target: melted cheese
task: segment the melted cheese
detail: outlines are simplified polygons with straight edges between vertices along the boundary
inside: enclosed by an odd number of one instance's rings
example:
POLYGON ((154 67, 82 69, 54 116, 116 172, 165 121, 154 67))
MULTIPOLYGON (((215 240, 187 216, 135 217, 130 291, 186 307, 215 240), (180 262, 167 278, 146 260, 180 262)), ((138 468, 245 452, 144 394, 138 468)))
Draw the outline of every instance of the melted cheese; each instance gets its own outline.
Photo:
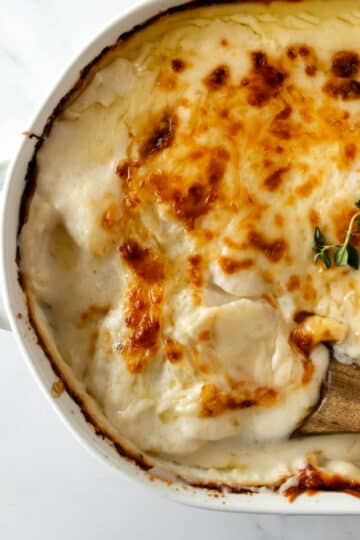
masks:
POLYGON ((21 269, 39 332, 50 336, 57 363, 64 363, 96 403, 112 429, 144 451, 160 457, 170 467, 189 467, 193 476, 249 485, 274 484, 294 474, 310 455, 322 455, 321 467, 357 478, 360 474, 354 463, 359 460, 358 437, 342 436, 285 442, 317 402, 328 365, 328 351, 323 342, 332 342, 338 357, 360 361, 360 275, 348 267, 326 268, 313 262, 313 232, 317 224, 333 243, 341 242, 359 196, 360 62, 360 12, 355 1, 320 2, 223 5, 189 10, 160 19, 117 44, 92 69, 82 86, 66 103, 37 154, 36 186, 20 236, 21 269), (313 314, 299 322, 298 313, 313 314))

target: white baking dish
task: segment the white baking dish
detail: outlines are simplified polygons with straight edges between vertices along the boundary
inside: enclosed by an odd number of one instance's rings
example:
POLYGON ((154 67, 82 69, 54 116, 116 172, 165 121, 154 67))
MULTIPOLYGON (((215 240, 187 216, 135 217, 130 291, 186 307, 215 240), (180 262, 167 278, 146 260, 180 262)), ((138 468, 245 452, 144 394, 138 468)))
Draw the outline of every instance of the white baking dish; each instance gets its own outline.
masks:
MULTIPOLYGON (((322 492, 312 496, 303 495, 291 503, 281 495, 267 492, 250 495, 244 494, 227 493, 217 496, 205 489, 186 486, 179 482, 167 483, 153 478, 128 459, 121 456, 109 442, 96 435, 93 426, 85 420, 79 408, 66 392, 56 400, 51 397, 51 389, 56 377, 28 321, 25 298, 18 280, 16 261, 17 237, 19 210, 28 163, 32 156, 36 140, 25 137, 12 162, 8 167, 3 192, 3 209, 1 221, 1 267, 2 291, 6 317, 0 317, 0 324, 5 328, 8 321, 26 361, 39 385, 47 395, 51 404, 77 439, 90 451, 100 459, 112 466, 115 475, 118 470, 147 485, 153 490, 182 503, 213 509, 248 512, 306 514, 351 514, 360 512, 360 500, 344 494, 322 492)), ((173 0, 144 0, 121 14, 86 45, 63 75, 60 80, 43 105, 29 129, 36 134, 42 132, 48 118, 61 98, 67 93, 78 79, 80 70, 98 54, 105 47, 114 43, 120 35, 164 10, 185 2, 173 0)))

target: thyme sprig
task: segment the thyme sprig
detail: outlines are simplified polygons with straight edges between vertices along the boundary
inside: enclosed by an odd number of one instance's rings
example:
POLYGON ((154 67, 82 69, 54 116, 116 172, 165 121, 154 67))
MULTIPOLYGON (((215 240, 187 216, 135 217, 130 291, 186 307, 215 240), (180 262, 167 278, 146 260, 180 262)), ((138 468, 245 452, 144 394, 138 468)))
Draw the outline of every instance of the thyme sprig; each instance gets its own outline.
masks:
MULTIPOLYGON (((324 235, 318 225, 315 229, 314 234, 314 243, 313 250, 315 251, 314 262, 316 263, 320 260, 322 261, 326 268, 330 268, 333 263, 337 266, 345 266, 347 265, 355 269, 359 269, 359 254, 356 248, 351 244, 350 240, 353 233, 355 223, 359 232, 360 232, 360 210, 352 216, 348 226, 344 242, 341 244, 328 244, 324 235)), ((355 204, 356 208, 360 208, 360 199, 355 204)))

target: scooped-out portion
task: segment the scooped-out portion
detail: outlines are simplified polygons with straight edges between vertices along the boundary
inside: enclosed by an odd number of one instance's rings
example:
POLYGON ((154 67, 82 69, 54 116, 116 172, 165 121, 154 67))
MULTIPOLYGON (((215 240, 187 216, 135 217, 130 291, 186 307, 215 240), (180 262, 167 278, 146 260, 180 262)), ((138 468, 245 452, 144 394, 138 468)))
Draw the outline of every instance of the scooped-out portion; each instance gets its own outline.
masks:
POLYGON ((299 2, 236 3, 187 8, 166 14, 117 42, 94 62, 55 114, 37 146, 19 236, 19 269, 33 324, 52 361, 95 425, 123 449, 192 482, 255 489, 266 486, 286 490, 300 485, 330 489, 332 478, 342 478, 341 490, 360 481, 360 435, 339 435, 290 440, 291 435, 318 402, 329 364, 329 349, 339 360, 360 362, 360 274, 357 257, 360 226, 355 217, 360 193, 360 10, 356 0, 316 0, 299 2))

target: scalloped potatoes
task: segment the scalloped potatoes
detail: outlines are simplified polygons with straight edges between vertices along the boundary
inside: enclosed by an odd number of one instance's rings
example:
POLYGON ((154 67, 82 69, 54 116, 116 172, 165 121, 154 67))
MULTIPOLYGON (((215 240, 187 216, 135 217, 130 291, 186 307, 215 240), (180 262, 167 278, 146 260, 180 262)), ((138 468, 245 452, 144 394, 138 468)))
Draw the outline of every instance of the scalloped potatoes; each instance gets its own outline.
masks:
MULTIPOLYGON (((78 384, 96 406, 92 415, 110 426, 115 438, 129 440, 144 452, 172 466, 192 467, 191 474, 242 485, 278 484, 298 471, 308 458, 330 470, 349 471, 344 462, 358 460, 358 437, 339 436, 288 443, 287 439, 318 400, 329 361, 326 344, 332 344, 338 354, 360 359, 360 332, 359 275, 348 267, 325 268, 313 262, 312 237, 316 225, 340 243, 359 192, 360 66, 360 12, 353 1, 295 3, 275 2, 267 6, 255 3, 202 7, 164 16, 115 45, 98 60, 60 109, 36 154, 37 169, 34 192, 27 201, 28 212, 19 237, 21 273, 38 332, 51 344, 53 358, 61 372, 66 365, 68 384, 78 384), (275 446, 279 457, 275 464, 267 456, 275 446)), ((352 478, 360 474, 352 467, 352 478)))

